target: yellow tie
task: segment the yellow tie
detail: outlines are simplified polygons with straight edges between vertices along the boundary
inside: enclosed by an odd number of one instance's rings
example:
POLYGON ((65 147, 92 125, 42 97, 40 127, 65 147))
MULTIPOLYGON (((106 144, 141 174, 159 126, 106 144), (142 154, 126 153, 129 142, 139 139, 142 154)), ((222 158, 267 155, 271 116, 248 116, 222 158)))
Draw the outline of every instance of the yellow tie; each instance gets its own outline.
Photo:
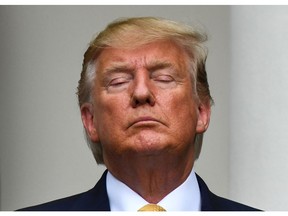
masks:
POLYGON ((164 208, 158 205, 154 204, 148 204, 144 206, 137 211, 166 211, 164 208))

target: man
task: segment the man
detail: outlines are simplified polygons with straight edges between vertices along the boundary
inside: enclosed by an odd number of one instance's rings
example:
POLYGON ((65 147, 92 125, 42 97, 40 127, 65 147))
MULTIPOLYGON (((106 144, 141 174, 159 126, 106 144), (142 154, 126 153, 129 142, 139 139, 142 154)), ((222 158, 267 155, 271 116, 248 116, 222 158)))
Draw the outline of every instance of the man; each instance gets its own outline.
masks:
POLYGON ((94 188, 81 194, 44 204, 24 209, 25 210, 59 210, 142 211, 164 210, 171 211, 240 210, 249 211, 255 209, 217 196, 210 192, 204 182, 193 170, 194 161, 199 157, 203 135, 209 124, 212 100, 210 93, 205 69, 206 51, 203 44, 206 40, 206 35, 192 28, 182 24, 158 18, 144 17, 119 20, 111 24, 92 41, 84 56, 83 67, 78 88, 78 96, 82 119, 88 141, 97 162, 105 164, 107 170, 94 188))

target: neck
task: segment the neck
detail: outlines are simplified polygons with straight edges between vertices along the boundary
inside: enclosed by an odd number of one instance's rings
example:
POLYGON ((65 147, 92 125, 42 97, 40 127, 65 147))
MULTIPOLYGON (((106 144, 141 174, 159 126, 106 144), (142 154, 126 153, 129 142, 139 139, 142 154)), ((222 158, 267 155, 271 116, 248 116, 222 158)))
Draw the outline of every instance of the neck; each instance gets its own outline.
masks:
POLYGON ((144 157, 135 156, 132 160, 131 157, 125 157, 130 159, 125 162, 122 158, 118 160, 114 160, 116 164, 110 163, 106 164, 109 171, 118 179, 124 183, 141 196, 145 200, 150 203, 157 203, 162 200, 162 199, 185 181, 190 173, 193 167, 194 160, 191 156, 187 160, 181 157, 180 159, 175 156, 165 157, 157 155, 158 156, 142 156, 144 157), (121 164, 118 162, 121 161, 121 164))

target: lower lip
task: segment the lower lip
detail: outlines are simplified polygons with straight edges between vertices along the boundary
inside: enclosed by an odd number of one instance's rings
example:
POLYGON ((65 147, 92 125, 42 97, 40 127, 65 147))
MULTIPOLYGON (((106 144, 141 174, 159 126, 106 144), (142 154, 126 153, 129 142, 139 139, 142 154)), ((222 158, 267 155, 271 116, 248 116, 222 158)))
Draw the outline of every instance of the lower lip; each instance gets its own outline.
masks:
POLYGON ((146 126, 158 124, 160 122, 153 120, 143 120, 136 122, 132 125, 139 126, 146 126))

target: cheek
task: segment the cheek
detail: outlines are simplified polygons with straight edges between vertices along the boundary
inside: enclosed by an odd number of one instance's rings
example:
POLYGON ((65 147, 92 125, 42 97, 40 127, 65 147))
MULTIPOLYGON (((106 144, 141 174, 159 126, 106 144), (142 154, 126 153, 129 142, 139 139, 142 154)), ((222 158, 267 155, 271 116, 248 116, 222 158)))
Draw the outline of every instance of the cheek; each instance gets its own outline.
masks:
POLYGON ((182 127, 182 131, 185 128, 190 128, 189 130, 196 127, 197 117, 198 116, 196 104, 194 102, 191 94, 179 94, 175 95, 171 95, 166 97, 166 104, 170 104, 162 107, 166 110, 166 113, 167 117, 174 121, 173 123, 178 127, 182 127))
POLYGON ((122 123, 123 122, 123 118, 125 118, 127 113, 126 114, 127 106, 127 102, 125 103, 124 97, 107 97, 107 95, 105 99, 102 98, 101 100, 97 101, 96 105, 97 109, 95 111, 96 118, 96 122, 94 122, 98 125, 98 129, 103 132, 116 128, 116 126, 122 123))

